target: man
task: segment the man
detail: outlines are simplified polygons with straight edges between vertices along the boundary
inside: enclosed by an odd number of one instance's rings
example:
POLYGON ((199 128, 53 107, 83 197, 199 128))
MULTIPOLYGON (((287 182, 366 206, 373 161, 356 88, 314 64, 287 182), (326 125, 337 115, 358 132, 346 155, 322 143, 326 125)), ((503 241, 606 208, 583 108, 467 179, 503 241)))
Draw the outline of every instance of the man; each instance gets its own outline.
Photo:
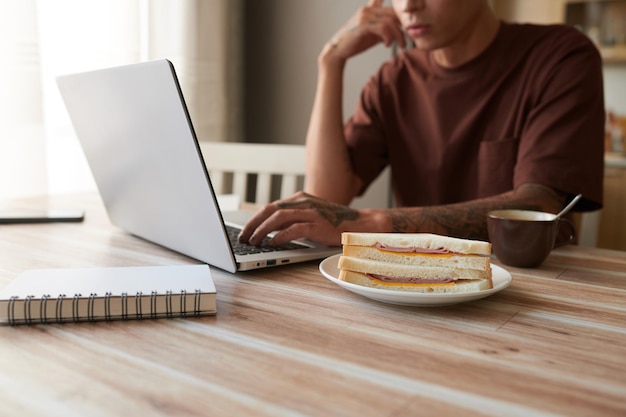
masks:
POLYGON ((578 210, 594 210, 602 206, 604 109, 601 64, 598 52, 586 37, 570 27, 507 24, 498 20, 485 0, 392 0, 392 7, 383 7, 383 0, 372 0, 358 11, 323 49, 318 59, 318 83, 307 138, 306 192, 267 205, 249 221, 239 239, 257 245, 270 231, 279 231, 271 242, 277 246, 295 238, 306 237, 325 244, 338 245, 342 231, 399 232, 429 232, 468 238, 487 239, 486 214, 493 209, 514 208, 558 212, 573 195, 583 193, 578 210), (405 34, 416 45, 381 67, 365 86, 354 116, 343 126, 342 103, 342 77, 347 60, 378 43, 406 47, 405 34), (357 210, 347 207, 351 200, 365 189, 388 163, 391 167, 394 195, 398 208, 357 210))

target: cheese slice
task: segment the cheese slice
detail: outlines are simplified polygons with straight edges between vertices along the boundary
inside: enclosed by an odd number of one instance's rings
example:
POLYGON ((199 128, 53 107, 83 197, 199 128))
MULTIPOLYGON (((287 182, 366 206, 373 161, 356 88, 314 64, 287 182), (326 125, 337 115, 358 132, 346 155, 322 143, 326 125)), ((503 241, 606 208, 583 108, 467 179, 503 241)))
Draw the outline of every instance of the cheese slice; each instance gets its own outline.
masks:
POLYGON ((402 286, 405 287, 449 287, 457 285, 455 282, 445 283, 417 283, 395 282, 387 282, 379 280, 375 278, 368 277, 377 284, 392 287, 402 286))

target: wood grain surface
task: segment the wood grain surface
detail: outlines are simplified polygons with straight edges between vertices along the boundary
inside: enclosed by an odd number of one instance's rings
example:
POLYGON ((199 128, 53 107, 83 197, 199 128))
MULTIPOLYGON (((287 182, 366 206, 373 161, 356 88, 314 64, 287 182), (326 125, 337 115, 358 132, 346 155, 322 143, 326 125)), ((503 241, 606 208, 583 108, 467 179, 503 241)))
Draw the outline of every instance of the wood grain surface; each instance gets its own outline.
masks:
MULTIPOLYGON (((626 252, 570 246, 557 249, 541 267, 534 269, 505 268, 514 276, 509 288, 482 300, 445 307, 403 307, 372 301, 338 287, 320 274, 317 261, 253 272, 231 274, 212 268, 218 298, 218 313, 214 317, 50 325, 0 327, 0 416, 248 416, 533 416, 626 416, 626 252)), ((44 204, 60 208, 78 207, 86 210, 85 222, 0 226, 0 287, 26 269, 189 264, 198 262, 130 235, 110 224, 99 199, 93 194, 28 199, 10 205, 35 207, 44 204)))

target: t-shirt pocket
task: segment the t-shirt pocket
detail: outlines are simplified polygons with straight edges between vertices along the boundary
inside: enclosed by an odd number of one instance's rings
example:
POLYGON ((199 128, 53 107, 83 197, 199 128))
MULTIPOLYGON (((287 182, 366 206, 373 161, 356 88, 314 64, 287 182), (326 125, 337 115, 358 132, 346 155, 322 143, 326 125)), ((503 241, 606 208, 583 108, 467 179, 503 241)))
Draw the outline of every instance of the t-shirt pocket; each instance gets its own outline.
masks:
POLYGON ((479 155, 479 164, 478 171, 479 177, 478 190, 480 198, 487 197, 503 193, 513 189, 513 180, 518 151, 520 140, 517 138, 505 138, 507 139, 496 141, 485 141, 480 144, 479 155))

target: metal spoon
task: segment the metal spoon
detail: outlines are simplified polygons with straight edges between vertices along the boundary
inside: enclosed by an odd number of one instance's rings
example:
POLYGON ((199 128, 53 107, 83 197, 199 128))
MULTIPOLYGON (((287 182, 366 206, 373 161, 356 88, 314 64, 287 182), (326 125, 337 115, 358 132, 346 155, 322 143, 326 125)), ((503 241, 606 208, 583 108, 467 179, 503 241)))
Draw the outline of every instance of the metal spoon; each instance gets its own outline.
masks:
POLYGON ((564 215, 571 210, 571 208, 579 201, 582 196, 582 194, 577 194, 572 200, 563 210, 556 215, 556 219, 558 219, 564 215))

